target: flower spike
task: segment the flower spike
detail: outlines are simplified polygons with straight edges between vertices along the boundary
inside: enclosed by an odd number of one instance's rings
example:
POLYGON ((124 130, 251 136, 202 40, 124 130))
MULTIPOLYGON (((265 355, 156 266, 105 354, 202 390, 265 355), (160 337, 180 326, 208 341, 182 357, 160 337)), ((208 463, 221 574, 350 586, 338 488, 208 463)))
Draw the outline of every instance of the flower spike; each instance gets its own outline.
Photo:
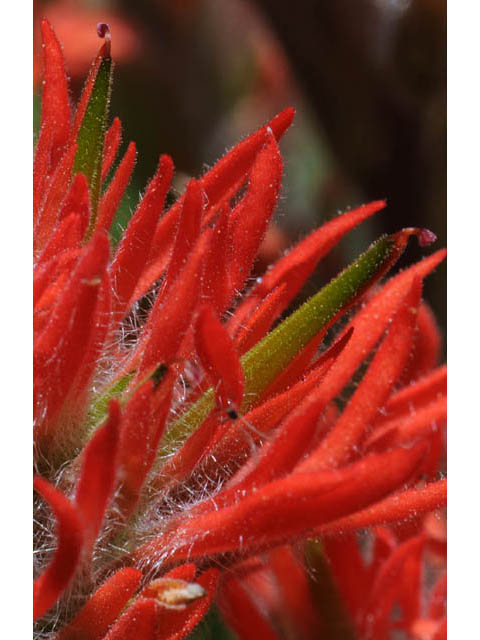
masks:
POLYGON ((132 141, 113 172, 123 130, 118 118, 107 124, 113 63, 108 23, 98 22, 97 35, 104 40, 92 65, 72 120, 63 55, 50 24, 43 20, 45 83, 42 99, 42 120, 34 160, 34 428, 36 577, 35 584, 35 636, 69 640, 178 640, 187 637, 217 600, 210 617, 246 639, 326 636, 383 640, 398 633, 430 640, 446 637, 445 579, 446 535, 445 507, 446 367, 439 367, 440 333, 428 305, 420 299, 424 278, 446 257, 441 250, 379 284, 414 234, 422 247, 436 239, 431 231, 412 227, 378 239, 347 268, 287 317, 281 318, 320 261, 352 229, 384 207, 384 201, 374 201, 332 219, 298 243, 260 277, 253 280, 251 272, 279 198, 283 166, 278 141, 293 120, 293 108, 286 109, 233 148, 202 176, 191 178, 184 193, 163 212, 173 174, 173 160, 163 155, 115 249, 111 250, 109 232, 136 162, 136 146, 132 141), (433 570, 437 586, 428 591, 423 577, 433 570), (368 545, 356 537, 364 527, 368 545), (340 329, 336 321, 349 312, 340 329), (397 604, 403 616, 393 616, 397 604))

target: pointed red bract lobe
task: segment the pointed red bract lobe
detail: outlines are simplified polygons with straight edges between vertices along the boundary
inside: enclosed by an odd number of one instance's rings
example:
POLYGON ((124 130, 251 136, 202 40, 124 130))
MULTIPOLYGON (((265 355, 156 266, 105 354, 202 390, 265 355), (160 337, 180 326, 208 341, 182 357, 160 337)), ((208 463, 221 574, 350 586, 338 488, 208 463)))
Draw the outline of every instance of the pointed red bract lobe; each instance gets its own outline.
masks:
POLYGON ((317 230, 309 235, 272 266, 262 278, 260 283, 254 288, 253 293, 262 297, 283 283, 287 286, 285 298, 285 304, 290 303, 311 274, 319 260, 327 254, 339 241, 346 233, 371 216, 385 207, 385 201, 375 201, 343 214, 324 224, 317 230))
POLYGON ((374 421, 380 408, 384 405, 395 383, 401 374, 411 350, 421 292, 421 280, 415 279, 403 302, 394 318, 387 335, 378 350, 364 377, 338 421, 319 446, 299 468, 300 471, 307 472, 323 466, 339 466, 346 463, 365 436, 366 431, 374 421))
POLYGON ((104 181, 115 159, 121 140, 121 122, 118 117, 115 117, 105 136, 104 149, 101 171, 101 182, 104 181))
POLYGON ((134 142, 131 142, 106 191, 99 202, 98 213, 95 227, 95 231, 102 230, 109 230, 116 212, 130 179, 136 160, 136 146, 134 142))
POLYGON ((45 195, 38 216, 34 232, 34 251, 39 251, 44 247, 51 235, 60 217, 61 206, 65 199, 72 176, 72 172, 75 156, 77 149, 77 145, 73 144, 66 150, 61 159, 45 190, 45 195))
POLYGON ((158 446, 163 433, 171 399, 171 394, 174 377, 168 374, 159 389, 155 389, 152 380, 148 381, 133 394, 123 411, 119 447, 118 465, 120 484, 120 489, 117 501, 117 507, 120 513, 126 518, 130 517, 135 508, 148 473, 154 461, 158 446))
POLYGON ((157 554, 166 554, 171 560, 176 560, 248 548, 252 553, 255 549, 272 546, 361 508, 379 500, 411 477, 424 457, 426 450, 424 443, 420 443, 409 449, 396 449, 387 453, 370 455, 346 468, 323 473, 296 473, 267 484, 259 490, 249 492, 240 502, 217 511, 214 502, 210 512, 179 522, 172 522, 173 530, 142 546, 135 552, 134 557, 144 562, 154 562, 157 554), (306 502, 310 508, 305 509, 306 502))
POLYGON ((80 216, 81 220, 81 234, 83 239, 90 219, 90 200, 88 184, 86 177, 82 174, 78 172, 75 176, 70 187, 67 197, 60 210, 59 219, 61 220, 74 213, 80 216))
POLYGON ((56 303, 51 312, 48 323, 35 341, 34 348, 35 377, 34 381, 36 428, 37 444, 45 437, 55 435, 55 420, 73 385, 88 352, 88 346, 96 329, 94 313, 109 254, 109 242, 106 234, 97 234, 84 249, 67 284, 58 296, 56 303))
POLYGON ((139 587, 142 575, 139 570, 130 567, 119 570, 115 573, 100 586, 70 623, 56 636, 56 640, 77 640, 81 639, 96 640, 102 640, 107 632, 110 626, 117 618, 139 587))
POLYGON ((50 506, 54 512, 57 525, 57 546, 53 557, 47 568, 34 582, 33 589, 34 610, 33 615, 35 621, 53 606, 71 581, 79 561, 83 542, 83 530, 80 516, 75 507, 62 493, 41 477, 37 476, 34 479, 34 488, 50 506))
POLYGON ((149 184, 144 195, 123 236, 110 269, 115 290, 114 307, 119 320, 129 306, 128 304, 137 284, 139 278, 145 266, 145 262, 149 252, 156 223, 163 209, 165 199, 173 174, 173 162, 169 156, 163 155, 160 159, 157 172, 149 184))
POLYGON ((83 520, 87 545, 92 546, 99 532, 111 496, 115 487, 117 464, 116 458, 120 421, 120 408, 116 400, 110 400, 109 413, 106 424, 98 429, 86 447, 82 455, 82 465, 76 491, 75 500, 83 520))
POLYGON ((217 318, 215 313, 211 307, 205 306, 199 313, 195 326, 195 339, 196 349, 201 362, 207 373, 215 390, 217 406, 225 410, 231 407, 236 411, 241 405, 243 396, 244 384, 243 372, 238 355, 226 330, 217 318))
POLYGON ((245 353, 265 335, 274 321, 284 309, 286 297, 286 285, 282 284, 269 293, 244 324, 240 328, 235 337, 235 344, 238 351, 241 354, 245 353))
POLYGON ((192 179, 187 186, 182 206, 178 228, 172 253, 165 278, 164 291, 168 291, 170 285, 184 266, 189 255, 200 233, 204 196, 199 181, 192 179))
POLYGON ((192 319, 193 313, 196 307, 201 289, 204 259, 208 251, 212 233, 208 231, 203 234, 190 255, 184 268, 177 277, 167 296, 161 300, 158 296, 156 302, 150 313, 149 319, 144 332, 146 339, 142 358, 137 376, 138 379, 146 373, 152 372, 154 368, 163 362, 169 362, 175 357, 192 319))
POLYGON ((135 601, 126 611, 113 626, 104 638, 104 640, 124 640, 136 638, 134 640, 157 640, 157 621, 159 610, 159 606, 155 600, 140 598, 135 601))
POLYGON ((231 240, 233 252, 230 259, 229 270, 233 290, 240 290, 249 274, 258 251, 265 234, 268 224, 276 206, 281 183, 283 165, 277 143, 272 134, 266 145, 259 153, 252 168, 246 194, 232 212, 232 225, 231 240))
POLYGON ((336 520, 318 529, 319 534, 347 532, 382 524, 400 522, 421 517, 425 513, 445 506, 447 497, 447 479, 436 482, 431 482, 421 489, 411 489, 390 496, 368 507, 341 519, 336 520))
MULTIPOLYGON (((228 205, 229 201, 247 180, 248 174, 258 153, 273 134, 277 140, 281 137, 292 121, 295 113, 292 108, 288 108, 279 114, 269 123, 238 144, 229 152, 218 161, 216 165, 198 181, 206 196, 207 208, 205 212, 205 224, 209 224, 219 210, 228 205)), ((144 294, 160 276, 164 270, 171 240, 177 223, 184 197, 182 195, 158 223, 152 244, 152 248, 149 259, 149 265, 142 277, 141 284, 135 293, 137 298, 144 294)))
POLYGON ((44 79, 42 101, 41 128, 47 129, 51 139, 51 158, 52 166, 55 167, 68 141, 71 127, 71 116, 68 91, 68 86, 62 49, 50 24, 47 20, 43 19, 41 23, 44 69, 44 79))
POLYGON ((80 216, 72 212, 69 216, 61 221, 51 236, 38 260, 37 265, 44 263, 58 255, 62 251, 79 248, 82 235, 82 222, 80 216))
MULTIPOLYGON (((364 618, 364 637, 373 640, 386 637, 390 623, 392 609, 395 603, 401 606, 405 624, 411 616, 408 605, 411 597, 417 597, 419 584, 415 584, 416 580, 410 580, 409 589, 402 590, 403 583, 405 578, 405 572, 409 570, 409 563, 419 565, 425 541, 424 537, 419 536, 409 540, 397 548, 391 555, 381 568, 369 597, 370 602, 364 618)), ((420 603, 418 602, 413 605, 418 607, 420 603)))

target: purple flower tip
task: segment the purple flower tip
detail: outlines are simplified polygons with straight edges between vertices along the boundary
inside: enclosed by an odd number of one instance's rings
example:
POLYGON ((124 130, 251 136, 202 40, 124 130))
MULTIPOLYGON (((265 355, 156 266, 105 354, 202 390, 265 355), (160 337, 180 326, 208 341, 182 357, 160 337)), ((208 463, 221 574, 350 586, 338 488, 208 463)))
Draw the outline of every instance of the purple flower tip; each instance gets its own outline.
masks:
POLYGON ((107 36, 106 35, 110 33, 110 31, 108 23, 104 22, 100 22, 98 23, 97 24, 97 33, 100 38, 104 38, 107 36))
POLYGON ((433 232, 425 228, 421 229, 419 234, 418 235, 418 241, 420 246, 422 247, 427 246, 436 241, 437 237, 433 232))

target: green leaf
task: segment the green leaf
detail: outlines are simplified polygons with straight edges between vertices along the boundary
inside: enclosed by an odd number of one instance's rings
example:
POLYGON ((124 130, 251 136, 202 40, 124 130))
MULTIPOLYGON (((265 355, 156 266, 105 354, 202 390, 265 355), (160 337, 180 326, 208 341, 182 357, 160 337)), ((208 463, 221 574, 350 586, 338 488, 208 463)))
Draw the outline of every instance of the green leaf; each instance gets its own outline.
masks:
MULTIPOLYGON (((299 353, 316 335, 334 322, 370 285, 384 274, 398 258, 405 246, 408 238, 414 230, 406 230, 397 234, 382 237, 374 243, 354 262, 286 319, 241 358, 245 379, 245 397, 240 411, 246 412, 253 406, 265 390, 299 353)), ((173 444, 181 444, 203 421, 215 406, 213 389, 209 389, 188 411, 175 422, 166 434, 166 454, 173 444)))
POLYGON ((118 380, 103 393, 95 398, 90 407, 88 413, 88 423, 91 429, 94 429, 107 418, 109 401, 114 398, 119 398, 127 388, 134 374, 133 373, 129 373, 118 380))
POLYGON ((107 125, 108 109, 110 99, 113 65, 110 57, 104 57, 100 63, 93 87, 77 137, 77 143, 78 147, 74 165, 74 173, 83 173, 86 177, 90 188, 91 204, 92 213, 87 237, 90 236, 95 224, 101 185, 101 168, 105 134, 107 125))

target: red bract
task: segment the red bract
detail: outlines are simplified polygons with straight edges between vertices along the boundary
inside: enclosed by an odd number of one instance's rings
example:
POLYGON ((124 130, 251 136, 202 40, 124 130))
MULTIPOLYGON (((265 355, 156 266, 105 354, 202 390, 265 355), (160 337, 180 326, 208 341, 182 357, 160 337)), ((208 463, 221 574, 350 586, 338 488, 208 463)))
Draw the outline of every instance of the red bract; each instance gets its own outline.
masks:
POLYGON ((383 283, 379 281, 400 256, 412 234, 422 246, 434 239, 429 231, 411 228, 379 239, 351 265, 283 321, 277 322, 321 259, 350 230, 386 205, 376 201, 337 217, 300 242, 253 284, 248 278, 279 196, 283 165, 278 142, 293 119, 293 109, 287 109, 235 147, 204 176, 190 181, 185 192, 165 213, 163 209, 173 174, 173 161, 164 154, 117 247, 107 235, 135 164, 136 150, 133 142, 113 172, 122 128, 118 118, 107 128, 111 67, 108 26, 99 24, 98 35, 108 37, 92 66, 79 105, 71 115, 61 48, 48 22, 43 22, 45 79, 41 126, 34 162, 35 263, 34 306, 36 548, 35 613, 38 635, 66 640, 181 639, 195 627, 218 596, 218 609, 240 638, 313 638, 320 628, 329 637, 388 638, 396 628, 414 638, 444 637, 444 577, 439 575, 433 594, 426 593, 421 563, 444 569, 443 531, 423 515, 445 506, 446 368, 438 365, 440 335, 431 312, 421 298, 423 279, 446 257, 440 250, 383 283), (373 543, 371 563, 355 541, 354 533, 368 527, 373 543), (349 310, 348 323, 328 347, 323 345, 327 331, 349 310), (395 605, 402 608, 401 621, 391 618, 395 605), (428 611, 419 609, 422 599, 432 602, 428 611))

